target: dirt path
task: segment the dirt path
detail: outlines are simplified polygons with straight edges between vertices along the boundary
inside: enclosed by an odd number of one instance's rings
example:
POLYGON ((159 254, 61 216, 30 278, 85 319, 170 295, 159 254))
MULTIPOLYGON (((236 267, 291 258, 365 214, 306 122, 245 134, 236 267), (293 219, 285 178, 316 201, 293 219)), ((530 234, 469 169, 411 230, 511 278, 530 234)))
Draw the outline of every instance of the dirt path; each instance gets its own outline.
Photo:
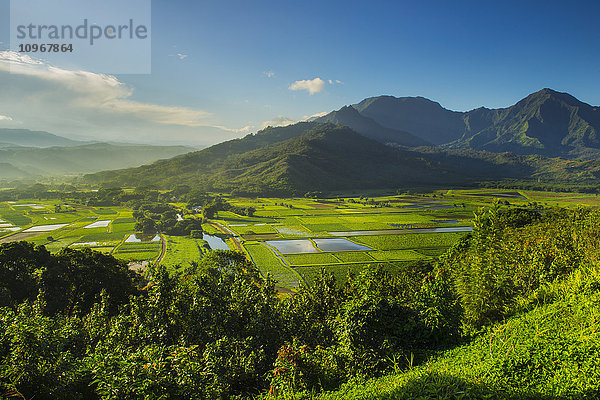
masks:
POLYGON ((25 232, 21 231, 4 237, 0 240, 0 244, 3 243, 7 243, 25 240, 28 239, 48 233, 49 232, 25 232))
POLYGON ((159 234, 161 241, 161 253, 154 263, 158 266, 166 254, 167 244, 166 240, 162 234, 159 234))

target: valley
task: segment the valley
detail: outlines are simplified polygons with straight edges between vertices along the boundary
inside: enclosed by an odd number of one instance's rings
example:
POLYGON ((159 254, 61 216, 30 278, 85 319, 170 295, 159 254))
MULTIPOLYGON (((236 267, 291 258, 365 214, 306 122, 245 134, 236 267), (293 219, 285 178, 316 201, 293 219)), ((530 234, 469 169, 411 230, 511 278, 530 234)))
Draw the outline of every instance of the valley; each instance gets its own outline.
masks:
MULTIPOLYGON (((434 260, 471 231, 473 214, 481 207, 489 207, 495 200, 509 208, 530 206, 533 202, 544 207, 560 206, 565 207, 600 207, 600 197, 588 194, 478 189, 453 189, 401 195, 372 194, 355 197, 342 196, 328 199, 224 197, 232 206, 243 208, 251 207, 256 210, 251 217, 221 210, 203 224, 203 239, 136 231, 133 210, 123 206, 108 206, 96 207, 58 201, 27 200, 0 202, 0 244, 23 240, 44 246, 53 253, 65 248, 82 249, 87 248, 111 255, 130 264, 132 268, 143 271, 150 265, 163 265, 174 273, 181 273, 193 262, 197 262, 211 250, 239 250, 255 264, 263 277, 271 275, 279 287, 295 291, 304 285, 310 286, 322 270, 332 274, 342 283, 349 273, 357 273, 373 263, 392 273, 403 269, 406 265, 434 260)), ((202 214, 191 212, 178 203, 173 203, 186 219, 202 219, 202 214)))

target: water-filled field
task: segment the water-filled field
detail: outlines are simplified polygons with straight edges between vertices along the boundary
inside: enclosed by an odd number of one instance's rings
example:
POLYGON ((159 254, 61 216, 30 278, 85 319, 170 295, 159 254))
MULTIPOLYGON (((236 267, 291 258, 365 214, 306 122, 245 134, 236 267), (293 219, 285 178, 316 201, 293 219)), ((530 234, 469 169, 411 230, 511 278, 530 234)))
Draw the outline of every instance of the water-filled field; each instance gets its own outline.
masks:
POLYGON ((296 240, 271 240, 264 242, 268 245, 275 248, 279 253, 283 254, 306 253, 315 253, 319 251, 315 246, 313 242, 307 239, 298 239, 296 240))
POLYGON ((97 221, 84 227, 86 229, 91 229, 95 228, 108 227, 111 222, 113 222, 110 220, 100 220, 102 221, 97 221))
POLYGON ((373 250, 365 245, 358 244, 344 238, 336 238, 334 239, 314 239, 315 244, 320 250, 328 252, 358 251, 373 250))

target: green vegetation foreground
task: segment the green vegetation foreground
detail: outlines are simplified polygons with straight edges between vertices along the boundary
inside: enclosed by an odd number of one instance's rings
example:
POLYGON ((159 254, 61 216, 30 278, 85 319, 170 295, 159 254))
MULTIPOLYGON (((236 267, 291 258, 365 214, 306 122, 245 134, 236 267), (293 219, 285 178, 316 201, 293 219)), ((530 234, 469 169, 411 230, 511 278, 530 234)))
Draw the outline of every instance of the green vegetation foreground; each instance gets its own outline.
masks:
POLYGON ((600 212, 589 210, 564 210, 502 209, 495 207, 476 216, 474 231, 433 264, 415 263, 392 276, 374 265, 339 286, 331 275, 324 274, 311 286, 284 300, 276 294, 273 281, 263 279, 241 253, 214 251, 176 277, 156 268, 147 284, 112 257, 89 251, 70 250, 54 255, 24 242, 0 245, 0 395, 31 399, 190 399, 245 398, 257 396, 390 399, 401 398, 598 398, 600 381, 600 343, 597 328, 600 317, 600 212))

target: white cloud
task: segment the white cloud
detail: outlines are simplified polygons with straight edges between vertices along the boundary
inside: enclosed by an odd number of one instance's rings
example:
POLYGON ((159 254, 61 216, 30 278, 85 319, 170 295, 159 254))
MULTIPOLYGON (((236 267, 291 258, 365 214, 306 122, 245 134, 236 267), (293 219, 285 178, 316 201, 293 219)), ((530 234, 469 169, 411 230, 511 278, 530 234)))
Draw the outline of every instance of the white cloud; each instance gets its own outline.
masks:
POLYGON ((186 54, 177 53, 177 55, 181 61, 182 60, 184 59, 189 56, 186 54))
POLYGON ((115 76, 90 72, 81 70, 69 70, 52 66, 39 60, 32 59, 30 56, 8 51, 0 52, 0 72, 6 72, 32 78, 54 85, 56 89, 60 90, 70 98, 70 107, 91 109, 113 115, 120 114, 159 124, 168 124, 192 127, 209 126, 205 120, 210 114, 204 111, 185 107, 167 106, 130 100, 134 89, 119 81, 115 76))
POLYGON ((297 122, 298 121, 292 118, 280 115, 269 121, 265 121, 261 126, 262 130, 263 129, 269 126, 274 127, 282 127, 287 126, 293 124, 297 122))
POLYGON ((328 114, 328 112, 321 112, 309 116, 305 116, 300 120, 303 121, 311 121, 314 119, 324 116, 328 114))
POLYGON ((190 107, 158 104, 134 98, 134 88, 111 75, 101 74, 80 70, 55 67, 44 61, 32 58, 26 55, 8 51, 0 51, 0 112, 13 120, 0 119, 0 123, 20 124, 24 128, 47 131, 73 138, 161 144, 184 144, 209 145, 238 137, 254 128, 249 126, 237 127, 224 127, 216 116, 206 111, 190 107))
POLYGON ((324 89, 325 83, 322 79, 317 77, 311 80, 304 80, 296 81, 289 86, 289 90, 296 91, 300 90, 304 90, 308 91, 310 95, 320 92, 324 89))
POLYGON ((275 72, 270 70, 268 71, 263 72, 263 74, 269 78, 271 78, 275 76, 275 72))
POLYGON ((293 118, 280 115, 271 120, 263 122, 261 126, 261 130, 269 126, 274 127, 282 127, 294 124, 298 122, 310 121, 328 114, 328 112, 322 112, 311 115, 305 115, 299 120, 293 118))
POLYGON ((223 130, 226 131, 234 133, 248 133, 255 127, 251 125, 250 125, 239 128, 229 128, 222 126, 215 126, 215 128, 218 128, 223 130))
POLYGON ((11 117, 3 115, 0 115, 0 121, 12 121, 13 119, 11 117))

